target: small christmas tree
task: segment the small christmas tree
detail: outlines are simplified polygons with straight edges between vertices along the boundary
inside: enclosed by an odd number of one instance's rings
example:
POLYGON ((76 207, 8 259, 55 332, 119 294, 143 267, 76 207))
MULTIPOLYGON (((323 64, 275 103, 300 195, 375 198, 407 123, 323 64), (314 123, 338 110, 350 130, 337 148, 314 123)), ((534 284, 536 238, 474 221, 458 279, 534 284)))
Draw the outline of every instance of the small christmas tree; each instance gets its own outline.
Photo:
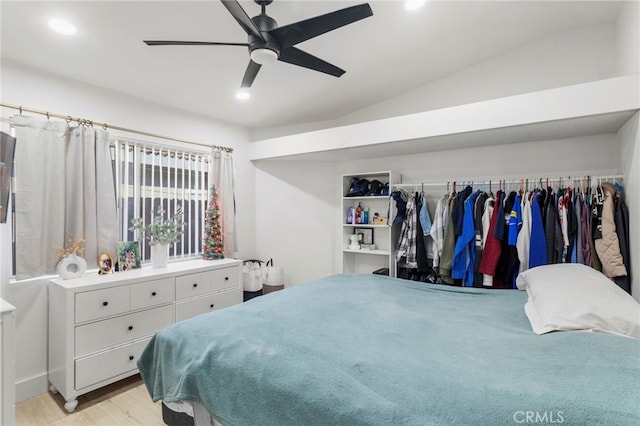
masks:
POLYGON ((203 257, 208 260, 219 259, 224 259, 224 254, 223 233, 221 228, 219 208, 217 191, 213 185, 210 190, 210 196, 209 201, 205 215, 205 222, 203 240, 203 257))

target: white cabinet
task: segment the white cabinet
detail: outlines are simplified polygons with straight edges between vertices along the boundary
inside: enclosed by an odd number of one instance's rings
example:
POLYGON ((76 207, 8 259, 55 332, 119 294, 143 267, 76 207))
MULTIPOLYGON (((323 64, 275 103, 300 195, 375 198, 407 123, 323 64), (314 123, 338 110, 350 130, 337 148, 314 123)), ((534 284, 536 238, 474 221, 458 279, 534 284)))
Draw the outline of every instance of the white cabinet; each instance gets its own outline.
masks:
POLYGON ((106 275, 89 275, 73 280, 54 279, 49 284, 49 379, 52 391, 59 391, 65 399, 65 407, 70 413, 76 408, 78 396, 134 374, 138 372, 136 363, 140 354, 153 335, 159 330, 174 323, 209 311, 226 307, 242 302, 241 261, 232 259, 210 261, 198 260, 170 263, 167 268, 157 269, 146 268, 106 275))
POLYGON ((389 268, 389 276, 395 276, 394 248, 392 244, 395 228, 390 226, 395 214, 395 203, 389 203, 389 196, 376 193, 366 195, 348 196, 353 182, 357 179, 364 179, 370 182, 376 181, 391 186, 395 177, 391 171, 382 171, 350 174, 342 176, 340 188, 341 194, 341 226, 339 239, 342 245, 342 273, 369 273, 382 268, 389 268), (368 218, 367 223, 353 223, 348 211, 359 206, 368 211, 368 218), (355 234, 361 234, 364 239, 361 243, 360 248, 350 248, 351 237, 355 234), (377 217, 386 219, 385 224, 378 224, 374 221, 377 213, 377 217), (367 243, 373 243, 375 247, 367 247, 367 243))
POLYGON ((0 424, 10 426, 15 424, 15 320, 15 308, 0 298, 0 403, 0 424))

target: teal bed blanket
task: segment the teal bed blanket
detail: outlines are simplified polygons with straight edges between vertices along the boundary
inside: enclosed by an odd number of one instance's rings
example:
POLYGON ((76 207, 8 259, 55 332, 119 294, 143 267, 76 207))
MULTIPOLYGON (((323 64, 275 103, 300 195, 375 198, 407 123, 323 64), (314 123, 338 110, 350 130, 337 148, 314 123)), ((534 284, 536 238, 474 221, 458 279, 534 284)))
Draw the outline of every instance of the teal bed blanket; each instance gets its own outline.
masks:
POLYGON ((533 333, 524 312, 526 293, 512 290, 490 290, 432 285, 373 275, 345 274, 318 280, 250 300, 249 302, 180 322, 158 332, 145 349, 137 365, 153 401, 191 400, 201 402, 222 425, 487 425, 549 423, 572 425, 640 425, 640 340, 598 333, 557 332, 539 336, 533 333))

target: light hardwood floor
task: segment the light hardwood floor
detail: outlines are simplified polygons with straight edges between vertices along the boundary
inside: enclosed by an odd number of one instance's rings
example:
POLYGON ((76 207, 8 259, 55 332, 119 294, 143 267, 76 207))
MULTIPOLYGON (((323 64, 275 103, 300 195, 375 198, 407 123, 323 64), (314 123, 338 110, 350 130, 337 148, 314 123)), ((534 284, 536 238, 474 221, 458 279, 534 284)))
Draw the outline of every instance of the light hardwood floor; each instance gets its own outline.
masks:
POLYGON ((79 405, 73 413, 67 413, 64 407, 64 400, 60 394, 53 394, 49 392, 16 404, 16 426, 37 426, 41 425, 54 426, 72 425, 87 426, 125 426, 132 425, 159 426, 163 425, 160 402, 153 404, 139 375, 137 375, 79 397, 79 405))

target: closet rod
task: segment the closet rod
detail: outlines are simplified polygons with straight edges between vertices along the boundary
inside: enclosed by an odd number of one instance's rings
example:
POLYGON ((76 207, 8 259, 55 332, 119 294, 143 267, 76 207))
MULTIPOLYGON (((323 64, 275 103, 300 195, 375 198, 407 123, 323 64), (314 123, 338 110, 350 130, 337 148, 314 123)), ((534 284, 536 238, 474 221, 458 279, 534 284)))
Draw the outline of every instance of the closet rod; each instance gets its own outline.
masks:
POLYGON ((399 183, 391 185, 398 188, 407 187, 416 187, 420 186, 427 187, 445 187, 456 182, 457 185, 471 184, 475 185, 488 184, 518 184, 527 182, 535 184, 541 180, 545 182, 576 181, 580 181, 583 179, 590 178, 592 182, 599 180, 618 179, 624 179, 623 175, 587 175, 583 176, 577 176, 573 177, 569 176, 565 177, 546 178, 529 178, 505 180, 500 179, 462 180, 452 180, 445 182, 435 182, 399 183))
POLYGON ((94 125, 102 127, 106 129, 111 129, 152 137, 183 143, 207 147, 231 153, 233 152, 233 148, 216 145, 209 145, 204 143, 188 141, 179 139, 137 130, 119 126, 111 125, 106 123, 102 123, 80 118, 73 118, 68 115, 57 114, 25 107, 8 104, 4 103, 0 103, 0 107, 8 108, 20 111, 20 115, 23 112, 28 112, 47 116, 47 118, 53 117, 66 120, 67 121, 76 121, 80 124, 94 125))

